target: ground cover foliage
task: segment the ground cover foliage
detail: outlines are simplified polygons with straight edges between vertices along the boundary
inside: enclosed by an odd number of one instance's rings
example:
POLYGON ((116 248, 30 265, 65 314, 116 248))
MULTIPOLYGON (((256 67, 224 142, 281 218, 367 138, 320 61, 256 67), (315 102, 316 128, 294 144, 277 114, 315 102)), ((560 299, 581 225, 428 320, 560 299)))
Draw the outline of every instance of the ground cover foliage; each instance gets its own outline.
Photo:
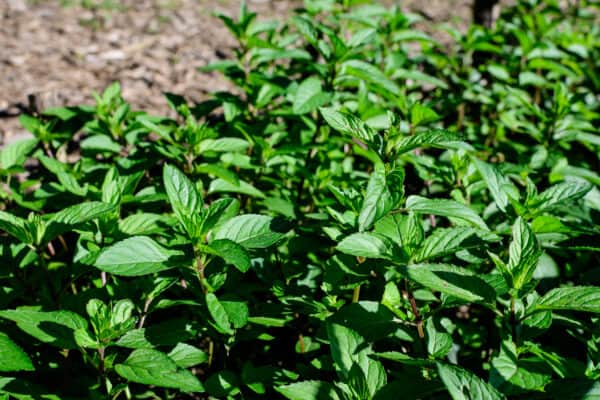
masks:
POLYGON ((493 28, 472 26, 465 35, 447 28, 454 42, 446 46, 414 27, 419 17, 367 2, 308 1, 288 21, 262 22, 242 5, 239 17, 219 16, 239 42, 234 58, 205 67, 228 77, 236 89, 214 94, 202 104, 189 104, 176 93, 165 96, 178 117, 167 118, 129 109, 116 83, 96 98, 96 105, 45 110, 41 115, 22 115, 21 122, 35 137, 8 145, 0 153, 2 184, 0 294, 0 398, 34 399, 121 398, 454 399, 593 399, 600 394, 600 270, 597 239, 600 204, 599 147, 600 32, 597 3, 582 1, 565 10, 555 1, 527 0, 505 10, 493 28))

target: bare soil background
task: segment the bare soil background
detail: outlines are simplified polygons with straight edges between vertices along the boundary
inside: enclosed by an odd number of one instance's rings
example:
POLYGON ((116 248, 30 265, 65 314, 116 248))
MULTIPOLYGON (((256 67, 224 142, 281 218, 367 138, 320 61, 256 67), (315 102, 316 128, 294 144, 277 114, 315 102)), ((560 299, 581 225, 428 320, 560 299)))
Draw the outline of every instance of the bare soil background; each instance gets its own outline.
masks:
MULTIPOLYGON (((229 55, 235 43, 221 21, 211 14, 216 10, 236 17, 240 1, 223 0, 87 0, 92 3, 107 5, 93 9, 82 7, 83 0, 0 0, 0 141, 9 142, 24 134, 18 122, 18 114, 52 107, 91 103, 93 90, 99 92, 112 82, 121 82, 124 97, 134 108, 160 114, 169 114, 162 92, 167 91, 184 95, 192 102, 200 101, 211 91, 227 89, 227 82, 216 74, 198 72, 197 68, 229 55)), ((407 11, 421 13, 428 21, 424 29, 431 30, 436 22, 448 22, 465 30, 470 21, 472 0, 405 0, 399 3, 407 11)), ((286 18, 302 2, 297 0, 247 0, 248 8, 258 13, 260 19, 286 18)))

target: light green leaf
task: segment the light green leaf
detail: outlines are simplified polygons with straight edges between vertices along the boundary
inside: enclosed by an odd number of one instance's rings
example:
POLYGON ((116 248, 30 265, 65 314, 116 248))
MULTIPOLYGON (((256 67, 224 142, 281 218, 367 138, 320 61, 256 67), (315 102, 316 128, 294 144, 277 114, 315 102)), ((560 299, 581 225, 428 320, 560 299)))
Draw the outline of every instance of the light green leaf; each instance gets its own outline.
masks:
POLYGON ((330 96, 322 91, 321 80, 316 77, 309 77, 302 82, 298 87, 293 101, 292 110, 296 115, 305 114, 313 111, 327 102, 330 96))
POLYGON ((542 297, 536 305, 536 309, 549 310, 569 310, 596 313, 600 313, 600 287, 592 286, 577 286, 573 287, 556 288, 551 290, 542 297))
POLYGON ((512 233, 513 239, 509 247, 509 260, 507 266, 508 271, 512 277, 512 286, 517 289, 521 289, 525 285, 531 280, 541 254, 540 246, 535 235, 527 223, 519 217, 514 223, 512 233))
POLYGON ((417 213, 426 214, 430 214, 454 218, 468 222, 481 229, 489 231, 489 229, 481 217, 473 210, 466 205, 453 200, 443 199, 428 199, 420 196, 412 195, 407 198, 406 204, 406 208, 417 213))
POLYGON ((564 182, 552 186, 529 201, 528 206, 537 210, 538 212, 547 210, 566 202, 573 201, 583 198, 593 187, 588 181, 578 180, 572 181, 564 182))
POLYGON ((172 267, 171 258, 182 255, 182 252, 166 249, 147 236, 135 236, 118 242, 102 251, 96 260, 94 265, 101 270, 110 273, 121 276, 137 276, 155 273, 168 269, 172 267))
POLYGON ((473 158, 473 162, 479 171, 489 190, 497 206, 502 212, 506 212, 506 208, 509 203, 509 198, 518 198, 518 189, 511 183, 509 179, 502 174, 495 166, 484 162, 476 158, 473 158))
POLYGON ((353 330, 341 325, 330 322, 327 326, 328 337, 330 342, 331 354, 340 377, 345 380, 357 378, 353 376, 357 371, 361 371, 371 396, 386 383, 385 372, 381 363, 371 358, 372 351, 371 346, 366 343, 364 338, 353 330))
POLYGON ((163 181, 168 198, 171 205, 176 216, 186 229, 189 235, 194 238, 197 230, 198 220, 198 214, 203 204, 202 198, 194 185, 180 170, 166 163, 163 169, 163 181))
POLYGON ((109 136, 103 134, 99 134, 88 137, 80 142, 81 149, 88 150, 102 151, 106 152, 119 153, 121 150, 121 146, 116 142, 112 140, 109 136))
POLYGON ((276 243, 283 238, 289 229, 288 224, 281 220, 264 215, 252 214, 245 214, 228 220, 214 229, 214 239, 229 239, 247 248, 266 248, 276 243))
POLYGON ((436 129, 403 138, 395 146, 396 153, 399 155, 418 148, 428 146, 444 148, 453 143, 457 143, 461 141, 461 137, 454 133, 446 130, 436 129))
POLYGON ((339 394, 338 396, 335 386, 328 382, 322 381, 304 381, 276 387, 275 390, 290 400, 340 400, 339 394))
POLYGON ((134 236, 140 236, 158 234, 156 233, 164 232, 166 228, 171 226, 177 222, 175 218, 168 216, 159 214, 147 213, 139 213, 133 214, 118 222, 119 230, 127 235, 134 236))
POLYGON ((344 134, 357 138, 366 142, 370 142, 374 139, 375 133, 361 120, 353 115, 337 111, 332 108, 321 107, 319 109, 323 117, 330 127, 344 134))
POLYGON ((342 253, 369 258, 391 259, 393 255, 393 243, 386 237, 378 234, 363 232, 349 235, 345 238, 337 245, 336 249, 342 253))
POLYGON ((71 230, 76 226, 103 216, 116 209, 116 205, 95 201, 90 202, 86 202, 66 208, 58 212, 51 216, 47 229, 44 236, 44 241, 47 242, 63 233, 71 230))
POLYGON ((250 144, 246 140, 239 138, 229 137, 224 138, 214 139, 205 139, 200 143, 198 152, 201 154, 208 151, 219 152, 243 152, 248 148, 250 144))
POLYGON ((174 347, 168 355, 179 367, 184 368, 189 368, 205 362, 208 360, 208 355, 203 351, 195 347, 185 343, 178 343, 175 348, 174 347))
POLYGON ((421 247, 414 257, 415 262, 421 262, 425 260, 443 256, 454 253, 466 247, 462 245, 464 241, 475 235, 477 231, 475 229, 468 227, 456 227, 454 228, 440 228, 435 230, 430 236, 426 238, 421 247))
POLYGON ((227 239, 218 239, 211 242, 209 246, 226 262, 234 266, 243 273, 249 270, 251 266, 251 259, 244 247, 243 247, 237 243, 227 239))
POLYGON ((87 329, 87 321, 77 314, 69 311, 52 311, 48 312, 36 311, 25 309, 0 311, 0 318, 3 318, 14 321, 21 330, 34 337, 40 341, 61 348, 70 349, 74 349, 78 348, 74 338, 74 332, 78 329, 87 329))
POLYGON ((244 181, 240 181, 236 184, 226 180, 218 178, 211 182, 208 191, 209 194, 216 193, 238 193, 259 198, 265 198, 264 193, 252 185, 244 181))
POLYGON ((436 329, 434 322, 431 317, 427 322, 425 332, 426 333, 427 349, 429 355, 435 358, 442 358, 446 356, 450 351, 453 343, 451 335, 446 332, 441 332, 436 329))
POLYGON ((499 392, 493 387, 469 371, 455 366, 437 363, 439 375, 449 392, 453 400, 501 400, 507 398, 499 392))
POLYGON ((31 360, 25 352, 4 333, 0 332, 0 372, 25 371, 33 371, 34 367, 31 360))
POLYGON ((401 91, 398 85, 384 74, 381 69, 367 62, 361 60, 353 59, 342 63, 340 67, 340 71, 336 80, 339 81, 346 79, 344 75, 348 75, 360 79, 373 85, 380 92, 387 97, 400 96, 401 91))
POLYGON ((198 379, 188 371, 179 367, 174 361, 165 354, 159 351, 152 349, 138 349, 133 351, 123 363, 115 365, 115 370, 120 376, 129 381, 149 385, 178 389, 184 392, 203 392, 204 388, 198 379))
POLYGON ((404 192, 403 188, 404 174, 402 170, 398 170, 392 171, 387 177, 383 165, 377 164, 370 178, 360 212, 358 217, 359 231, 363 232, 368 229, 376 222, 397 206, 401 199, 404 192))
POLYGON ((207 307, 209 312, 216 324, 216 327, 224 333, 232 335, 234 331, 231 326, 231 322, 225 309, 216 296, 212 293, 206 294, 206 299, 207 307))
POLYGON ((38 140, 36 139, 25 139, 13 142, 5 146, 0 153, 0 169, 7 170, 15 166, 22 166, 25 161, 27 155, 37 146, 38 140))
POLYGON ((22 242, 27 243, 31 243, 32 239, 29 231, 27 225, 27 221, 23 219, 4 211, 0 211, 0 230, 4 231, 16 238, 22 242))
POLYGON ((470 302, 485 302, 493 304, 496 295, 494 289, 482 279, 478 277, 475 273, 465 268, 447 264, 417 264, 407 266, 406 270, 409 278, 422 285, 427 288, 470 302))

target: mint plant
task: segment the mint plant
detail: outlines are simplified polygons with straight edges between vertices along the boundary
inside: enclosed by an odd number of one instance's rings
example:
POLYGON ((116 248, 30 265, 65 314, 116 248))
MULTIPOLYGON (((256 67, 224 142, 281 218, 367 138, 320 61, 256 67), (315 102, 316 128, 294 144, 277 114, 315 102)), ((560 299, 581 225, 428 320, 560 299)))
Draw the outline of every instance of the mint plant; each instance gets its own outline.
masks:
POLYGON ((238 43, 231 59, 202 67, 230 79, 231 91, 214 93, 202 103, 190 105, 182 95, 167 93, 164 98, 177 116, 170 118, 130 109, 117 82, 95 97, 96 105, 49 109, 20 119, 33 138, 11 143, 0 151, 0 231, 0 398, 97 399, 262 398, 313 399, 593 399, 600 390, 599 189, 598 4, 581 0, 563 10, 557 1, 523 0, 505 10, 494 26, 473 26, 464 34, 444 27, 453 40, 448 46, 414 27, 421 17, 359 0, 307 0, 288 21, 262 21, 243 4, 238 17, 218 15, 238 43))

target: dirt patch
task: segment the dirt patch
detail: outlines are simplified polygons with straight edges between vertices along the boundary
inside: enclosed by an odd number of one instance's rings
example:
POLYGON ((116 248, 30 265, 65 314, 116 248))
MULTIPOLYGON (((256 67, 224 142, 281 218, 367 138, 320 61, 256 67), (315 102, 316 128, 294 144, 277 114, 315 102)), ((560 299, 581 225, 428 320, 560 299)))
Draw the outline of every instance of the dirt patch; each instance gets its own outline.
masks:
MULTIPOLYGON (((228 55, 235 43, 221 21, 212 16, 214 10, 236 16, 240 2, 231 0, 91 0, 87 2, 103 6, 92 9, 81 6, 82 0, 2 0, 0 4, 0 134, 5 142, 23 134, 16 117, 22 112, 36 108, 91 103, 91 91, 100 91, 113 81, 121 81, 125 98, 134 108, 162 114, 169 113, 161 93, 168 91, 185 95, 191 101, 200 101, 209 92, 227 88, 227 83, 216 74, 198 73, 197 68, 228 55)), ((445 21, 464 27, 470 18, 472 0, 434 0, 426 1, 402 1, 404 9, 422 14, 426 19, 425 25, 445 21)), ((263 19, 284 18, 302 2, 287 0, 248 0, 248 7, 263 19)))

